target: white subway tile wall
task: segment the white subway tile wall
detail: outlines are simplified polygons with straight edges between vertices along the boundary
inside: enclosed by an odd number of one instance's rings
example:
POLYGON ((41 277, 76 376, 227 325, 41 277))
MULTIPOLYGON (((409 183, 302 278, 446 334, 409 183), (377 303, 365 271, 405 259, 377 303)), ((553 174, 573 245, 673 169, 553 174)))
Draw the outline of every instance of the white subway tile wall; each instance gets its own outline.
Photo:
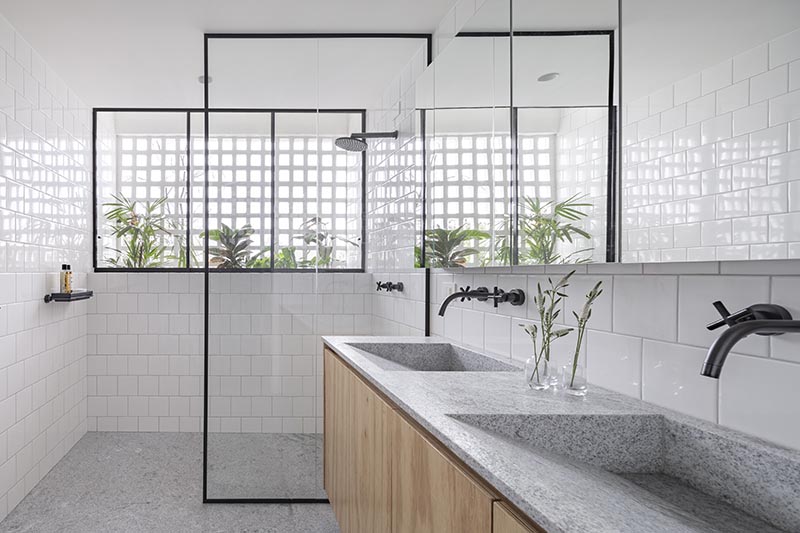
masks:
POLYGON ((721 63, 625 106, 623 115, 622 234, 623 261, 628 262, 692 261, 800 258, 797 206, 787 201, 787 188, 764 190, 764 186, 776 184, 792 185, 800 180, 800 127, 793 122, 800 118, 800 47, 791 48, 800 41, 800 29, 721 63))
MULTIPOLYGON (((585 293, 598 281, 602 281, 604 292, 596 302, 585 345, 589 382, 656 404, 731 427, 800 450, 800 425, 786 422, 792 418, 792 384, 800 378, 800 340, 799 336, 750 337, 737 345, 718 381, 700 376, 701 362, 718 332, 707 332, 705 325, 719 318, 711 303, 721 299, 731 311, 756 303, 777 303, 789 309, 795 317, 800 317, 800 261, 763 261, 642 264, 617 264, 576 266, 560 321, 574 326, 571 311, 582 305, 585 293)), ((546 286, 548 277, 559 278, 570 266, 548 267, 514 267, 519 273, 507 274, 501 269, 433 270, 430 309, 433 334, 521 362, 531 356, 532 342, 518 325, 537 320, 538 315, 531 299, 539 282, 546 286), (496 310, 489 302, 453 302, 442 319, 435 314, 452 284, 498 286, 504 289, 526 288, 529 302, 523 307, 500 305, 496 310)), ((555 367, 568 362, 574 349, 574 335, 558 340, 553 353, 555 367)))
MULTIPOLYGON (((372 272, 373 283, 371 289, 374 294, 372 301, 372 321, 369 335, 394 335, 409 336, 424 335, 425 329, 425 275, 423 270, 391 271, 372 272), (403 283, 403 292, 397 292, 377 291, 377 282, 384 282, 403 283)), ((356 334, 365 334, 361 330, 356 334)))
POLYGON ((85 287, 91 256, 90 217, 91 207, 91 112, 31 47, 0 16, 0 519, 4 518, 85 433, 87 402, 86 361, 87 302, 45 304, 42 297, 56 286, 50 273, 55 273, 63 263, 69 263, 75 272, 74 287, 85 287))
MULTIPOLYGON (((371 274, 345 273, 212 273, 210 280, 209 361, 209 432, 321 432, 322 394, 321 335, 370 334, 372 325, 373 285, 371 274)), ((202 430, 203 331, 203 277, 202 273, 98 273, 90 275, 90 282, 100 295, 89 304, 88 357, 88 428, 93 431, 133 431, 194 432, 202 430)))

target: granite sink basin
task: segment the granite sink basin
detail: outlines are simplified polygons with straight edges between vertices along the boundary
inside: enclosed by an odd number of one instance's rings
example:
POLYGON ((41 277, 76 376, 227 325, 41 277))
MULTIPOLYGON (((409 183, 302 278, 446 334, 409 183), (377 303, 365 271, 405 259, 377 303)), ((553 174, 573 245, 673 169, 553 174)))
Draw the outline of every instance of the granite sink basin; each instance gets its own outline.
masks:
POLYGON ((590 414, 537 414, 523 415, 485 414, 447 415, 472 427, 510 438, 538 453, 554 454, 615 473, 651 473, 662 472, 664 465, 664 417, 657 414, 590 414))
POLYGON ((511 364, 447 343, 348 343, 348 345, 359 350, 371 361, 382 369, 392 371, 453 372, 520 372, 519 368, 511 364))
POLYGON ((688 421, 675 419, 656 413, 627 414, 447 414, 449 418, 464 424, 468 431, 477 431, 509 447, 520 462, 547 463, 567 479, 576 474, 618 487, 652 504, 672 509, 679 514, 696 514, 699 508, 708 524, 733 518, 748 531, 791 531, 800 525, 800 502, 795 498, 800 484, 800 462, 795 454, 776 446, 743 438, 732 432, 712 432, 688 421), (778 472, 780 479, 764 478, 763 471, 778 472))

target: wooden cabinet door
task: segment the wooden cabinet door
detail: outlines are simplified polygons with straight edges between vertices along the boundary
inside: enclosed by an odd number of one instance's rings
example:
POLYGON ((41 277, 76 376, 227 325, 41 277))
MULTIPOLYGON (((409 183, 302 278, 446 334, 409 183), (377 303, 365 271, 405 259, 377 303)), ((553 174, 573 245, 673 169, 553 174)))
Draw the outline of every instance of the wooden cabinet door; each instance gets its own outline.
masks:
POLYGON ((531 528, 516 516, 507 505, 501 502, 495 502, 494 505, 492 533, 537 533, 538 530, 531 528))
POLYGON ((324 468, 326 489, 342 533, 389 533, 391 529, 391 436, 393 410, 331 352, 325 349, 325 405, 324 409, 325 423, 324 468))
MULTIPOLYGON (((348 425, 351 419, 352 407, 352 389, 353 381, 348 378, 346 370, 330 351, 325 348, 324 355, 324 456, 323 461, 324 485, 335 514, 340 525, 349 521, 349 511, 348 502, 351 498, 348 478, 348 433, 352 430, 348 425)), ((342 532, 347 530, 342 526, 342 532)))
POLYGON ((446 457, 414 428, 397 414, 394 419, 395 431, 392 476, 392 524, 394 533, 490 533, 492 528, 492 496, 463 471, 446 457))
POLYGON ((391 454, 393 448, 391 440, 391 430, 393 426, 393 417, 397 416, 387 404, 363 383, 359 381, 355 388, 352 442, 352 464, 354 468, 353 480, 354 480, 352 503, 354 509, 351 518, 348 531, 366 533, 390 533, 392 497, 391 490, 392 461, 391 454))

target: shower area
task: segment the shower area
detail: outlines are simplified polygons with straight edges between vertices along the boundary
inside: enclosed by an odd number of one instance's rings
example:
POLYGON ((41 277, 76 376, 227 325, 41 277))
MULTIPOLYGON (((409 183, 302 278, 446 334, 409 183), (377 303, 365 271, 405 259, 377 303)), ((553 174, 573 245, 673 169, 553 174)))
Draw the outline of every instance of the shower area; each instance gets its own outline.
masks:
POLYGON ((197 82, 203 94, 203 107, 94 109, 96 210, 95 266, 98 272, 127 273, 124 301, 133 303, 126 333, 140 333, 138 344, 124 348, 132 353, 101 372, 132 386, 117 391, 112 403, 122 405, 118 431, 194 432, 203 439, 203 500, 208 503, 327 502, 322 476, 323 390, 321 335, 371 334, 372 276, 367 272, 366 217, 370 205, 379 204, 370 184, 390 178, 389 143, 411 135, 385 127, 397 113, 382 103, 396 97, 402 73, 425 66, 429 35, 327 34, 323 35, 206 34, 203 71, 197 82), (134 241, 127 232, 132 226, 142 230, 134 241))
MULTIPOLYGON (((344 151, 333 145, 336 138, 361 130, 365 111, 351 110, 332 112, 300 110, 293 112, 209 112, 207 126, 207 182, 203 184, 204 226, 208 232, 208 269, 204 271, 205 340, 204 459, 206 500, 325 501, 322 485, 322 367, 319 355, 319 334, 334 333, 333 314, 344 310, 328 300, 343 300, 347 290, 356 290, 352 281, 336 292, 338 275, 353 280, 363 269, 361 249, 364 241, 362 219, 363 167, 361 154, 344 151)), ((205 248, 206 234, 200 234, 200 245, 205 248)))

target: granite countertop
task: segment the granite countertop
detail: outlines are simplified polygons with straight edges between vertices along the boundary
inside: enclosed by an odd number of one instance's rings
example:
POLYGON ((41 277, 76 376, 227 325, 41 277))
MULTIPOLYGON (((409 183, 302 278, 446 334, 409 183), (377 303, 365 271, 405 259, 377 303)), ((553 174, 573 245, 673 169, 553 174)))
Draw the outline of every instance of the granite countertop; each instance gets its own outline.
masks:
MULTIPOLYGON (((594 386, 584 398, 531 390, 523 382, 522 372, 427 372, 386 370, 348 343, 440 343, 449 341, 432 337, 355 337, 325 336, 324 342, 366 379, 455 454, 507 499, 548 532, 759 532, 800 530, 800 452, 783 448, 737 432, 594 386), (670 426, 669 440, 681 446, 669 459, 673 471, 686 473, 693 486, 678 477, 657 472, 618 474, 532 446, 518 437, 526 431, 536 433, 536 426, 531 429, 529 415, 541 415, 543 420, 556 420, 568 431, 579 431, 592 416, 604 415, 611 424, 618 416, 661 421, 670 426)), ((595 442, 591 454, 634 454, 639 440, 664 439, 662 434, 651 433, 647 423, 627 438, 631 444, 611 449, 606 442, 595 442)))

